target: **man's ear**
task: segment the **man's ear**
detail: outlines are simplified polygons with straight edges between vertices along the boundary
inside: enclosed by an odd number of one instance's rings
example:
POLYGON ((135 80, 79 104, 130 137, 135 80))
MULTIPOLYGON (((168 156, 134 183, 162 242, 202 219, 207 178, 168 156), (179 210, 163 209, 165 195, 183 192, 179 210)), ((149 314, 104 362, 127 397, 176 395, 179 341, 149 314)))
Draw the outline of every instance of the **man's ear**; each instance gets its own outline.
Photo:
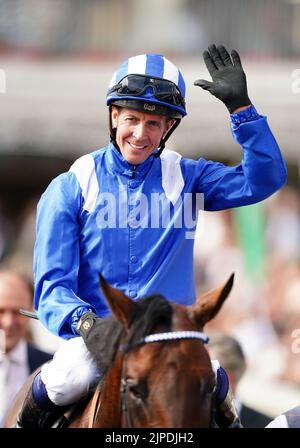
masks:
POLYGON ((119 112, 118 108, 117 108, 114 106, 112 106, 111 116, 112 126, 113 128, 117 128, 117 125, 119 112))
POLYGON ((167 118, 166 125, 166 130, 163 135, 163 138, 165 138, 171 128, 172 128, 176 121, 176 119, 170 119, 168 120, 167 118))
POLYGON ((176 119, 171 119, 167 121, 167 131, 169 131, 175 123, 176 121, 176 119))

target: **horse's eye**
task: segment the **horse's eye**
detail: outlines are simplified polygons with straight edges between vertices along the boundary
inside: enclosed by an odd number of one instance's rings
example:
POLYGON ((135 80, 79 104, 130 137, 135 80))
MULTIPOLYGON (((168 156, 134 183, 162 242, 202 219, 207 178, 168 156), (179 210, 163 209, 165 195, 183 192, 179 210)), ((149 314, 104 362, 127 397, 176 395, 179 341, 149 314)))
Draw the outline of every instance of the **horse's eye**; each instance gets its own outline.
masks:
POLYGON ((144 389, 142 385, 142 384, 135 380, 129 379, 128 378, 127 382, 130 394, 131 394, 134 399, 139 400, 144 400, 145 398, 144 389))
POLYGON ((139 389, 138 386, 131 386, 130 389, 131 394, 133 395, 135 399, 142 399, 142 397, 139 389))

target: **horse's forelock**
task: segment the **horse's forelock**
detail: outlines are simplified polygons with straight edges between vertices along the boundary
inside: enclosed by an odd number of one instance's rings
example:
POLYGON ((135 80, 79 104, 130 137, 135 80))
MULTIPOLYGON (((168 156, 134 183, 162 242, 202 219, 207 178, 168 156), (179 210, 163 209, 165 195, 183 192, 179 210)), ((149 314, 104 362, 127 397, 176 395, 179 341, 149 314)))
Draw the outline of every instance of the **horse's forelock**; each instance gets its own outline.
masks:
MULTIPOLYGON (((126 338, 126 344, 133 345, 142 338, 151 333, 156 326, 160 325, 164 325, 164 331, 170 331, 172 326, 172 306, 162 295, 152 295, 143 299, 136 303, 136 310, 129 328, 128 336, 126 338)), ((113 362, 119 347, 121 338, 124 331, 124 326, 112 316, 103 320, 97 330, 97 349, 95 353, 92 353, 97 363, 99 369, 104 376, 113 362)))
POLYGON ((121 323, 111 316, 103 319, 100 325, 97 326, 97 333, 95 336, 96 340, 96 344, 93 348, 92 354, 97 364, 99 371, 105 376, 114 359, 119 346, 119 342, 123 331, 123 327, 121 323))
POLYGON ((164 325, 164 331, 170 331, 172 326, 172 306, 162 295, 152 295, 147 297, 146 297, 137 303, 136 312, 130 327, 127 342, 129 345, 133 345, 144 337, 150 334, 157 325, 164 325))

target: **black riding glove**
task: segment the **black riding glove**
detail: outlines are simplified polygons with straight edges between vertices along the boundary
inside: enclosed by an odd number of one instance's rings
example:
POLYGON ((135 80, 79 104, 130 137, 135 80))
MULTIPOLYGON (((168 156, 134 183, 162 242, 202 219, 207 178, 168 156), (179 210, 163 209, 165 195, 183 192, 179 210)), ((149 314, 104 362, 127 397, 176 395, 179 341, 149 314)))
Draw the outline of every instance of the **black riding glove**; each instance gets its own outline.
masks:
POLYGON ((91 330, 94 326, 97 321, 102 319, 97 316, 94 312, 90 311, 89 311, 85 313, 84 313, 79 320, 77 326, 77 332, 82 336, 85 341, 88 340, 91 330))
POLYGON ((213 82, 210 82, 202 79, 194 81, 194 85, 199 86, 208 91, 223 102, 231 114, 239 107, 250 105, 251 102, 248 96, 247 87, 246 76, 242 67, 240 57, 236 50, 231 50, 231 58, 224 46, 209 45, 208 50, 203 53, 203 57, 207 68, 212 78, 213 82))
POLYGON ((99 358, 99 348, 105 337, 104 329, 105 323, 105 319, 98 317, 94 312, 90 311, 83 314, 78 322, 77 327, 77 331, 82 337, 88 350, 91 354, 96 362, 101 372, 103 367, 103 363, 99 358))

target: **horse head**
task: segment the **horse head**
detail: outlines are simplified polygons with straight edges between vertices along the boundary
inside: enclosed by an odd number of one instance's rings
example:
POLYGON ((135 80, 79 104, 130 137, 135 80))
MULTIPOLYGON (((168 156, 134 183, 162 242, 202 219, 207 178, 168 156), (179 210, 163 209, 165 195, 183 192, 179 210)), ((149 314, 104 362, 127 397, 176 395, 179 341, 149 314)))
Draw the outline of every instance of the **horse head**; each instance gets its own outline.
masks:
POLYGON ((208 339, 203 332, 205 324, 217 314, 232 288, 234 275, 232 275, 225 284, 198 297, 194 305, 185 306, 169 302, 161 295, 153 295, 135 303, 122 292, 114 288, 101 279, 101 286, 113 316, 110 323, 105 322, 103 326, 102 343, 102 353, 105 347, 108 353, 98 359, 99 364, 106 372, 101 395, 101 406, 95 422, 95 426, 110 427, 176 428, 183 427, 209 427, 212 421, 213 395, 216 383, 209 356, 205 346, 208 339))

